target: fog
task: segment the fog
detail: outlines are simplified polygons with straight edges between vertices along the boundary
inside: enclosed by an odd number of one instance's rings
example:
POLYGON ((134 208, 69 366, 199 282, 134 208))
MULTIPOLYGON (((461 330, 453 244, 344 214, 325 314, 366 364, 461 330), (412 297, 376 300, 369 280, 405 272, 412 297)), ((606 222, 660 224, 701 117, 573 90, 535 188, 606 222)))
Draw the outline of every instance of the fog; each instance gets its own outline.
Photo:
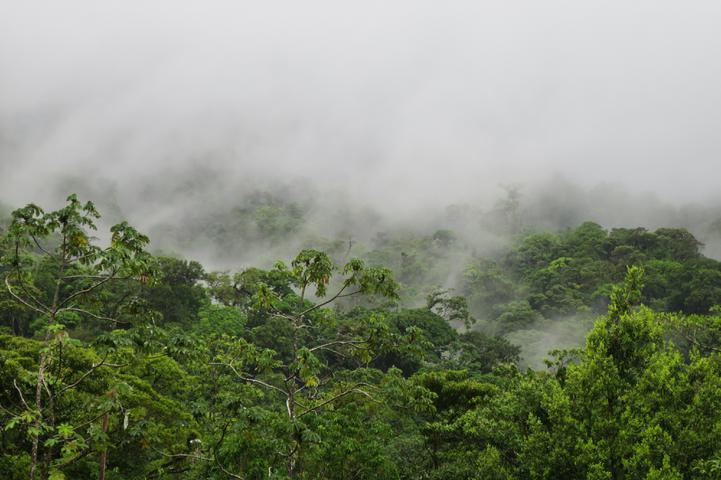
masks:
MULTIPOLYGON (((66 2, 0 2, 0 211, 32 201, 55 205, 73 190, 98 203, 109 222, 127 218, 152 235, 154 249, 200 259, 208 268, 231 269, 268 264, 306 245, 342 241, 360 255, 385 231, 401 237, 407 231, 429 234, 442 227, 454 230, 461 242, 434 280, 451 288, 470 258, 493 254, 508 240, 492 221, 509 190, 521 192, 515 219, 519 227, 559 230, 590 220, 606 226, 686 226, 706 244, 705 254, 721 259, 721 234, 708 228, 721 214, 718 180, 721 172, 721 32, 721 3, 714 1, 506 1, 296 2, 146 1, 102 2, 70 0, 66 2), (266 241, 240 224, 237 213, 257 195, 267 195, 301 213, 303 221, 295 235, 280 242, 266 241)), ((524 345, 524 362, 538 367, 548 348, 578 344, 586 331, 559 323, 517 332, 513 338, 524 345)))
POLYGON ((677 204, 717 200, 720 145, 721 56, 721 5, 717 2, 576 2, 420 2, 201 2, 6 2, 0 8, 0 199, 13 204, 54 195, 57 180, 69 174, 115 195, 131 213, 153 201, 153 215, 163 203, 176 203, 173 194, 201 173, 208 195, 229 198, 260 182, 305 182, 354 202, 402 213, 432 205, 487 201, 498 196, 500 183, 531 185, 560 175, 585 189, 608 183, 677 204))

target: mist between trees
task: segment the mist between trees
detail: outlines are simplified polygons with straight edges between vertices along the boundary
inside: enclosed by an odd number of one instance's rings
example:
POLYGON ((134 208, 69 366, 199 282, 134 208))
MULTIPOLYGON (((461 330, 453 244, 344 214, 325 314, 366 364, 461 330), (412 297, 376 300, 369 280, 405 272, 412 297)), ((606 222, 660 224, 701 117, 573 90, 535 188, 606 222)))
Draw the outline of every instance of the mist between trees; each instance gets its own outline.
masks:
POLYGON ((0 308, 1 470, 5 478, 570 478, 716 478, 719 472, 719 421, 721 263, 701 254, 702 244, 684 228, 605 228, 590 220, 558 231, 531 227, 515 187, 489 210, 453 206, 438 217, 449 222, 430 229, 392 228, 368 236, 310 237, 309 206, 268 192, 255 193, 202 224, 186 223, 176 245, 188 245, 203 230, 221 251, 231 238, 274 252, 302 245, 289 261, 215 272, 182 257, 148 253, 150 239, 123 220, 104 231, 96 205, 71 195, 62 209, 47 211, 33 204, 14 211, 3 223, 0 308), (471 218, 488 234, 484 249, 472 242, 471 218), (467 230, 452 230, 453 221, 467 230))
MULTIPOLYGON (((408 307, 424 306, 428 294, 440 288, 467 298, 478 327, 489 333, 506 335, 523 348, 522 365, 542 366, 546 353, 555 347, 580 345, 595 316, 605 310, 602 298, 611 283, 620 281, 625 265, 652 263, 665 283, 685 283, 696 264, 687 260, 701 254, 713 258, 721 251, 721 210, 713 206, 665 204, 651 195, 630 192, 609 184, 587 189, 559 177, 541 183, 497 185, 495 201, 434 206, 415 211, 400 211, 391 207, 381 209, 353 201, 341 192, 324 189, 308 181, 236 183, 211 168, 198 168, 186 173, 175 173, 175 180, 158 189, 151 179, 141 179, 131 192, 127 186, 101 179, 68 178, 58 181, 54 191, 71 188, 100 199, 106 225, 129 217, 153 238, 152 250, 157 254, 199 259, 206 270, 239 271, 251 267, 269 268, 278 259, 290 260, 302 248, 316 248, 329 254, 337 264, 355 256, 393 269, 401 284, 401 304, 408 307), (662 250, 670 240, 666 236, 684 234, 657 228, 685 228, 696 237, 688 240, 692 252, 679 260, 676 252, 662 250), (524 271, 525 249, 548 249, 547 257, 532 260, 553 270, 551 280, 524 271), (561 306, 550 308, 536 298, 541 291, 561 306), (686 262, 685 270, 675 269, 662 261, 686 262), (253 189, 250 184, 261 185, 266 189, 253 189), (599 229, 583 222, 597 222, 599 229), (582 242, 596 242, 592 248, 582 242)), ((647 287, 655 307, 671 311, 707 312, 708 304, 690 311, 680 300, 671 300, 667 284, 663 289, 647 287)))
POLYGON ((74 0, 70 8, 65 2, 0 2, 0 480, 428 479, 709 480, 721 478, 721 197, 718 192, 721 79, 721 2, 527 0, 366 2, 105 2, 74 0))

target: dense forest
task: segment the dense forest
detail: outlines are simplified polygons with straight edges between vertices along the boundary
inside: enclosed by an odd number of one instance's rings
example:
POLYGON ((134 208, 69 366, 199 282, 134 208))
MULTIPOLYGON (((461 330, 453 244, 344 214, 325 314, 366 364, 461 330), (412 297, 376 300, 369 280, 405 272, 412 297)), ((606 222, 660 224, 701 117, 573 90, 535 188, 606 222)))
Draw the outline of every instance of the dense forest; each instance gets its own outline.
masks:
MULTIPOLYGON (((559 230, 525 228, 517 219, 513 195, 485 220, 503 229, 506 241, 480 252, 466 241, 467 233, 450 228, 379 233, 366 240, 310 238, 285 260, 235 271, 206 268, 199 262, 150 250, 150 238, 123 220, 107 229, 96 207, 72 194, 63 208, 47 211, 33 204, 2 215, 0 251, 0 477, 4 479, 466 479, 721 479, 721 262, 703 256, 700 242, 684 228, 606 228, 590 221, 559 230), (567 346, 558 335, 571 332, 567 346)), ((178 244, 190 244, 203 233, 231 249, 250 243, 268 246, 300 234, 304 209, 260 195, 218 218, 174 234, 178 244)))
POLYGON ((0 2, 0 480, 721 480, 721 88, 721 1, 456 1, 356 2, 120 1, 75 0, 68 2, 0 2))

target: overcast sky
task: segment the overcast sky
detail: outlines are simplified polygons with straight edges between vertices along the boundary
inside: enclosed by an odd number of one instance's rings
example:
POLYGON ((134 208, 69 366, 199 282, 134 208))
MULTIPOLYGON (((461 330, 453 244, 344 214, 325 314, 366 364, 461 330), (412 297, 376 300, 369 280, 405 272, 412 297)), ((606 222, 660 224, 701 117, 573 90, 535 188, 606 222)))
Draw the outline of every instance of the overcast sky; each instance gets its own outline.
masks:
POLYGON ((427 201, 450 202, 498 191, 498 183, 528 183, 560 173, 585 185, 613 181, 675 201, 703 200, 717 193, 721 166, 721 1, 449 1, 267 2, 161 1, 0 1, 0 199, 19 202, 37 199, 59 171, 82 172, 86 178, 104 177, 116 181, 120 192, 131 192, 138 178, 151 183, 171 183, 192 166, 211 166, 223 172, 217 182, 227 185, 232 179, 310 177, 322 185, 333 185, 363 199, 409 205, 427 201))

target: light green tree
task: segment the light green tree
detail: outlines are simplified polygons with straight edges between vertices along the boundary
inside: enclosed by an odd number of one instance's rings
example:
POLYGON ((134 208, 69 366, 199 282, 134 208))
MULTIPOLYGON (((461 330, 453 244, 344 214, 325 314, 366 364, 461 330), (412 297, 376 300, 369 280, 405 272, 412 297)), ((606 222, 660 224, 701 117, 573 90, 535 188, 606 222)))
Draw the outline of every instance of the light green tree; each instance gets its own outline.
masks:
POLYGON ((350 261, 339 271, 326 254, 316 250, 304 250, 298 254, 289 267, 282 263, 277 263, 271 276, 284 277, 296 290, 288 293, 261 282, 254 286, 253 309, 274 322, 274 340, 277 350, 260 348, 241 338, 227 339, 227 349, 215 358, 214 364, 230 369, 237 378, 262 390, 283 402, 289 435, 287 439, 286 464, 288 477, 295 478, 300 470, 298 461, 304 443, 315 436, 304 422, 308 416, 320 414, 340 400, 350 396, 372 397, 373 384, 363 381, 350 381, 335 377, 333 367, 324 359, 328 356, 357 361, 367 365, 380 350, 388 347, 389 337, 388 328, 382 318, 372 315, 351 326, 334 324, 334 312, 326 308, 338 300, 354 296, 378 296, 393 299, 397 297, 398 286, 389 270, 381 267, 370 267, 356 259, 350 261), (332 283, 336 287, 332 295, 327 291, 332 283), (318 303, 307 300, 312 292, 318 303), (335 273, 340 273, 340 279, 333 279, 335 273))
POLYGON ((116 321, 94 309, 98 293, 112 281, 142 279, 150 265, 150 256, 144 249, 150 240, 125 222, 110 227, 110 245, 100 247, 90 233, 96 229, 95 221, 101 217, 91 202, 81 203, 75 195, 69 195, 66 206, 58 210, 47 212, 33 203, 13 212, 6 239, 7 247, 2 262, 5 267, 4 284, 10 297, 18 304, 33 312, 41 324, 44 346, 39 355, 33 398, 24 398, 16 382, 16 387, 26 409, 27 431, 32 440, 31 461, 29 478, 47 477, 55 449, 50 445, 43 445, 56 431, 54 406, 58 398, 87 379, 105 363, 101 360, 73 381, 62 382, 48 370, 53 363, 54 345, 67 340, 65 322, 84 317, 109 322, 116 321), (34 278, 42 270, 43 279, 34 278), (43 468, 39 473, 40 462, 43 468))

